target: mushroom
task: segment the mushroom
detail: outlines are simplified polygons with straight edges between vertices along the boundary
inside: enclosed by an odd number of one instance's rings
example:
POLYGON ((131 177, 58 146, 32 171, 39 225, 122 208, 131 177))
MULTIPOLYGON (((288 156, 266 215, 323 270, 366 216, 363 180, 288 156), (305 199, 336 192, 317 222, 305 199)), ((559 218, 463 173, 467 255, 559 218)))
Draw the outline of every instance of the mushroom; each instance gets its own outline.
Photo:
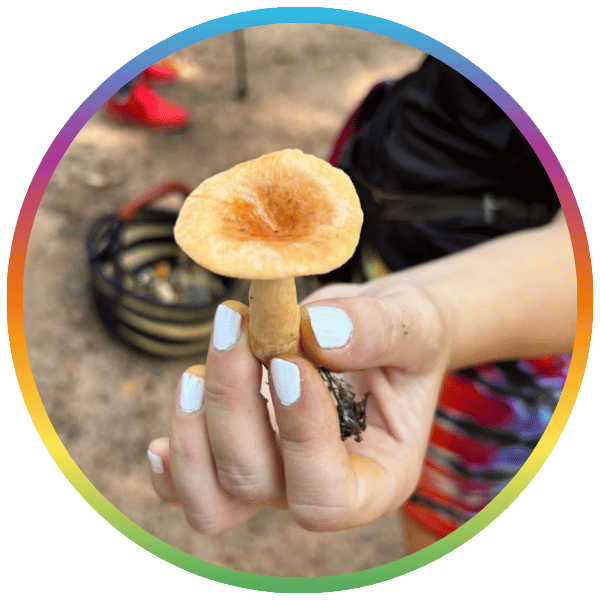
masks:
POLYGON ((320 159, 297 150, 282 150, 237 165, 204 181, 184 202, 175 226, 175 238, 180 247, 196 262, 210 271, 228 277, 251 280, 249 295, 249 329, 251 350, 265 366, 275 356, 287 353, 299 354, 300 314, 296 296, 295 277, 326 273, 344 264, 352 255, 357 245, 363 218, 359 200, 350 178, 341 170, 320 159))

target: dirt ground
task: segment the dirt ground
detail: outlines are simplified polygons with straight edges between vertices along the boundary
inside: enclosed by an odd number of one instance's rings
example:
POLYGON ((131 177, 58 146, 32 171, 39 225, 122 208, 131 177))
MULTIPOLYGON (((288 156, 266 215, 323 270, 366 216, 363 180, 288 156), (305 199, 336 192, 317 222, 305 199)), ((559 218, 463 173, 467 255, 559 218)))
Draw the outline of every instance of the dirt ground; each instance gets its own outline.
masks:
POLYGON ((98 490, 125 515, 155 536, 178 549, 212 563, 242 571, 277 576, 321 576, 353 572, 388 563, 403 556, 403 541, 398 516, 391 514, 363 527, 340 533, 313 533, 301 530, 285 512, 264 510, 248 523, 212 540, 191 531, 179 509, 164 504, 155 496, 149 480, 146 452, 150 439, 168 434, 173 390, 182 371, 196 360, 167 361, 139 356, 108 336, 98 319, 90 298, 88 268, 83 240, 89 224, 98 215, 112 211, 126 199, 165 179, 180 179, 194 187, 207 177, 239 162, 282 148, 298 148, 326 159, 343 120, 375 82, 399 76, 417 67, 423 54, 399 42, 371 33, 338 26, 304 24, 265 26, 245 30, 250 95, 243 102, 235 99, 236 79, 232 35, 228 34, 201 41, 178 52, 172 58, 182 78, 160 92, 192 110, 192 125, 182 132, 169 134, 116 124, 106 118, 102 110, 92 117, 73 142, 52 177, 37 214, 28 249, 24 285, 24 318, 28 352, 38 390, 54 427, 72 458, 98 490))

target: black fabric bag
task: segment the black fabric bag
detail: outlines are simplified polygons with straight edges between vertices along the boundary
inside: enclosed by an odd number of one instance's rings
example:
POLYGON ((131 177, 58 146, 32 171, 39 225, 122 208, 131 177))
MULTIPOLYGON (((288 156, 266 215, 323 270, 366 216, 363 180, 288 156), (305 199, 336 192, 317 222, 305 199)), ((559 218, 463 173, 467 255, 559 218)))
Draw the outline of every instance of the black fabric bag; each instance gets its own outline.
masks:
POLYGON ((506 233, 548 223, 561 205, 543 166, 527 141, 507 115, 480 89, 453 69, 433 57, 427 57, 418 70, 397 81, 381 82, 375 86, 348 120, 336 141, 330 162, 346 171, 354 181, 366 217, 358 251, 350 262, 324 279, 331 281, 370 278, 359 255, 366 248, 377 253, 387 270, 396 270, 440 257, 506 233))

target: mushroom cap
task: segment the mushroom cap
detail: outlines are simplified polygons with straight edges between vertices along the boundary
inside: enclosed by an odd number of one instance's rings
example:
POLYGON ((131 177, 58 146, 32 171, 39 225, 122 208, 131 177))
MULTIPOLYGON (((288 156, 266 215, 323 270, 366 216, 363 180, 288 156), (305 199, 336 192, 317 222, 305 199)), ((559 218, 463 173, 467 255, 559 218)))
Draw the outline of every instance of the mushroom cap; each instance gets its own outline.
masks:
POLYGON ((326 273, 344 264, 352 255, 358 243, 363 216, 358 197, 350 178, 341 170, 320 159, 297 150, 282 150, 235 166, 204 181, 184 202, 175 226, 175 239, 179 245, 194 261, 213 272, 228 277, 263 280, 326 273))

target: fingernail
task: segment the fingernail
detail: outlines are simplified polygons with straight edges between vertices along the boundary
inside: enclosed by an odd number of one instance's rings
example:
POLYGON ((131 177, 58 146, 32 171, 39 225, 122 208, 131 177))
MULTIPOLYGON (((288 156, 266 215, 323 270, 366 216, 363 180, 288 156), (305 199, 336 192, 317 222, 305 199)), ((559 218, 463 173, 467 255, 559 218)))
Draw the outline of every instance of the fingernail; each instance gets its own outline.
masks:
POLYGON ((346 345, 350 339, 353 330, 352 323, 347 313, 343 310, 337 307, 317 306, 319 307, 310 307, 307 309, 310 319, 312 328, 318 343, 320 347, 328 349, 342 347, 346 345))
POLYGON ((217 309, 215 316, 213 332, 213 346, 218 350, 227 350, 233 347, 239 339, 241 323, 241 315, 234 310, 224 305, 220 305, 217 309))
POLYGON ((186 414, 191 414, 200 410, 203 406, 203 402, 204 380, 189 373, 184 373, 181 380, 179 404, 180 404, 180 411, 186 414))
POLYGON ((157 474, 162 474, 164 471, 163 462, 161 457, 152 453, 152 452, 148 451, 148 457, 151 467, 152 471, 157 474))
POLYGON ((296 402, 300 397, 300 375, 298 366, 292 363, 275 357, 270 364, 270 369, 276 396, 280 403, 287 406, 296 402))

